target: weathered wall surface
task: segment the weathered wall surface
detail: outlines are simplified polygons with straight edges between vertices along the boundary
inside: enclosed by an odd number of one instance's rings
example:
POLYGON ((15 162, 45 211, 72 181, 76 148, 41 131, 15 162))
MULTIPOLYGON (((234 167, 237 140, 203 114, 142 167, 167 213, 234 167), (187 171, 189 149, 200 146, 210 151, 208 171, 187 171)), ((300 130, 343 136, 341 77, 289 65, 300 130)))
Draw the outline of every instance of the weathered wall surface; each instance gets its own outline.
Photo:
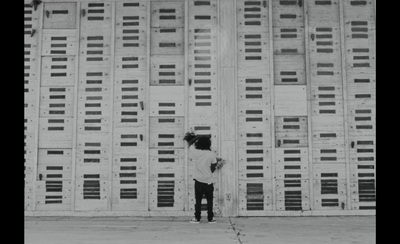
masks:
POLYGON ((27 215, 192 215, 194 210, 193 167, 183 136, 189 130, 212 136, 212 149, 228 162, 216 176, 214 211, 223 216, 318 215, 375 214, 375 113, 375 2, 371 0, 142 0, 44 0, 40 3, 25 0, 25 210, 27 215))

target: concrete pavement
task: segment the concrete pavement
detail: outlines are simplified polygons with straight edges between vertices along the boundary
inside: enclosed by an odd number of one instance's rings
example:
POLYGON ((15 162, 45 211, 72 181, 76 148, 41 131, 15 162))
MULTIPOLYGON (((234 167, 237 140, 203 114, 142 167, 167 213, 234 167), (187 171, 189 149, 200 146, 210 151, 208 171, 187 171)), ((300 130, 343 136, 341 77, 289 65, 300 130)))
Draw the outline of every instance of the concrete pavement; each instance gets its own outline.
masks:
POLYGON ((289 243, 319 244, 328 243, 353 244, 357 243, 368 244, 376 243, 375 236, 375 216, 346 216, 342 217, 270 217, 228 218, 216 217, 217 223, 208 225, 206 218, 199 224, 192 224, 188 222, 191 218, 183 217, 25 217, 25 244, 127 244, 140 243, 185 244, 189 243, 198 244, 203 243, 207 244, 268 243, 276 244, 289 243))

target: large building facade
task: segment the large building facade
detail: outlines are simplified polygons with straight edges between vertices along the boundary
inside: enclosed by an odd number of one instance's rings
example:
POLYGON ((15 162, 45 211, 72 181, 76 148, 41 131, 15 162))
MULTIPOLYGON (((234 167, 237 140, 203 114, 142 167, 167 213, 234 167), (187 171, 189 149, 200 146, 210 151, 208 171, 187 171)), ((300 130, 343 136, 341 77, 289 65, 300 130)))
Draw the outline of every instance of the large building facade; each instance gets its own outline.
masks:
POLYGON ((194 211, 193 163, 188 154, 188 147, 183 138, 186 131, 211 135, 213 150, 228 163, 215 174, 214 210, 217 216, 375 215, 376 115, 375 96, 375 1, 371 0, 46 0, 39 1, 25 0, 25 215, 145 216, 166 215, 192 215, 194 211))

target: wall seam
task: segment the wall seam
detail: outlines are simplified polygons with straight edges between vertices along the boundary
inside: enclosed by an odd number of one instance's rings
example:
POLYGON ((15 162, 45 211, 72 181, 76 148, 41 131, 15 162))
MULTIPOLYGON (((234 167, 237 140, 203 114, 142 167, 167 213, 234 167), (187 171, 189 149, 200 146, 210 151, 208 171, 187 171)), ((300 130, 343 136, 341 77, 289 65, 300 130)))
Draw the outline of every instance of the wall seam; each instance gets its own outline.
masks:
POLYGON ((76 41, 75 72, 74 96, 73 107, 74 105, 74 114, 72 119, 74 120, 73 126, 72 149, 71 155, 72 159, 71 164, 71 181, 72 179, 71 186, 72 191, 71 194, 71 210, 75 211, 75 205, 76 183, 76 173, 77 151, 77 138, 78 132, 77 134, 78 122, 78 108, 79 74, 79 64, 80 60, 79 56, 80 50, 80 20, 81 20, 80 16, 81 2, 77 2, 76 10, 76 41))
POLYGON ((308 138, 308 160, 309 194, 310 210, 314 210, 314 192, 313 188, 314 184, 313 175, 313 154, 312 131, 312 108, 311 97, 312 99, 311 90, 311 80, 310 73, 311 75, 310 64, 311 60, 310 57, 309 38, 308 40, 309 34, 308 9, 308 1, 304 5, 303 13, 304 17, 304 24, 305 58, 305 74, 306 78, 307 106, 307 116, 308 134, 307 132, 308 138))
POLYGON ((339 0, 339 10, 340 34, 341 40, 340 38, 341 48, 341 63, 343 95, 344 127, 344 146, 345 154, 346 176, 346 186, 347 198, 346 196, 347 202, 347 210, 351 209, 351 185, 350 176, 351 178, 350 170, 349 153, 348 142, 349 138, 348 123, 347 118, 348 120, 348 111, 347 104, 348 106, 347 90, 347 86, 346 59, 345 52, 346 48, 345 41, 345 30, 344 13, 344 9, 343 2, 339 0))

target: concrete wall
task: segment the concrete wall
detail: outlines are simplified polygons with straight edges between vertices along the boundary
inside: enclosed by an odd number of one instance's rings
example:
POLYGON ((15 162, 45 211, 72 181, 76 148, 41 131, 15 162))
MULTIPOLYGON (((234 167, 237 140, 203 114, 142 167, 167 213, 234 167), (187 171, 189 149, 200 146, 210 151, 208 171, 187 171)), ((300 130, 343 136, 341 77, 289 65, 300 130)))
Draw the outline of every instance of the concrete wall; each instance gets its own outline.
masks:
POLYGON ((375 2, 368 0, 170 0, 159 1, 133 0, 94 1, 44 0, 38 4, 25 0, 25 210, 27 215, 192 215, 194 210, 193 165, 183 138, 185 131, 193 130, 198 134, 211 134, 212 149, 228 163, 215 174, 214 211, 221 216, 323 215, 375 214, 375 2))

